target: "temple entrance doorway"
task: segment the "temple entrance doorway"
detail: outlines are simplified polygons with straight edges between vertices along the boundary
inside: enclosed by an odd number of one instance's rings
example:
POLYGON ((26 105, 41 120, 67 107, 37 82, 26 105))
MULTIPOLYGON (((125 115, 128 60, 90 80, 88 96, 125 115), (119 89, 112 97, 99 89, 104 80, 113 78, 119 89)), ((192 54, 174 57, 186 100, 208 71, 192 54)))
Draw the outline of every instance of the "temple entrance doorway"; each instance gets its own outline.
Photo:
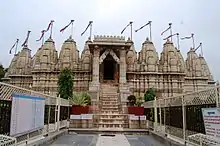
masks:
POLYGON ((117 78, 118 74, 118 64, 113 58, 109 53, 103 61, 101 65, 100 70, 101 72, 100 73, 102 77, 101 78, 101 82, 118 82, 118 76, 117 78))

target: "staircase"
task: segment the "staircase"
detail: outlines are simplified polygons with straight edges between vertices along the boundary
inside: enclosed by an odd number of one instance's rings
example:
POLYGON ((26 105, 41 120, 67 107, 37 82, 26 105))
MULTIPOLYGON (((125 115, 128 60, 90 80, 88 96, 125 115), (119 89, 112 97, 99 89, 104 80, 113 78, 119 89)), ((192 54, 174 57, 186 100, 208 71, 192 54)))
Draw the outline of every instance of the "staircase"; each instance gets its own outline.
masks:
POLYGON ((99 115, 98 126, 101 129, 117 129, 128 128, 128 116, 125 114, 123 114, 121 113, 120 102, 118 98, 118 87, 110 84, 101 84, 101 91, 102 91, 100 95, 100 110, 101 110, 99 115))

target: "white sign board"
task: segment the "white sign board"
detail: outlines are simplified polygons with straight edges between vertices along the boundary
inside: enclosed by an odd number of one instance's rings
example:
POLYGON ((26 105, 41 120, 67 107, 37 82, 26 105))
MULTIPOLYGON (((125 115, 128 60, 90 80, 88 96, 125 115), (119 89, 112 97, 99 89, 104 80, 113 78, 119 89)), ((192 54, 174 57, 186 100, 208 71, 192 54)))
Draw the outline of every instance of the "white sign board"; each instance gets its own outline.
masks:
POLYGON ((81 120, 81 115, 70 115, 70 119, 75 120, 81 120))
POLYGON ((131 115, 129 115, 129 120, 139 120, 139 116, 131 115))
POLYGON ((215 137, 216 138, 220 138, 220 108, 203 108, 202 110, 203 118, 206 134, 206 135, 215 137))
POLYGON ((140 116, 140 120, 146 120, 146 116, 140 116))
POLYGON ((33 131, 38 130, 44 127, 44 115, 45 103, 45 99, 40 97, 17 94, 13 94, 15 95, 12 95, 12 107, 11 116, 10 135, 13 136, 17 136, 29 132, 33 131))
POLYGON ((93 119, 93 114, 81 114, 81 119, 85 120, 89 120, 93 119))

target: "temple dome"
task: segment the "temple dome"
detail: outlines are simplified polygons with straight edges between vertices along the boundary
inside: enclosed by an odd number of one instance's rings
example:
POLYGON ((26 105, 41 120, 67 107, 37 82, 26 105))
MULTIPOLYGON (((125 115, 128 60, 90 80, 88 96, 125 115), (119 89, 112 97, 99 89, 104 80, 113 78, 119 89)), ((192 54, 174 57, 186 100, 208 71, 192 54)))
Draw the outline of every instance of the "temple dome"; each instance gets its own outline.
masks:
POLYGON ((129 51, 127 52, 126 57, 127 69, 128 71, 132 71, 135 70, 135 66, 134 68, 135 64, 136 61, 137 63, 137 52, 135 50, 134 44, 131 45, 133 46, 131 46, 129 51))
POLYGON ((78 63, 79 59, 79 52, 76 45, 76 43, 71 37, 67 39, 63 44, 60 52, 59 59, 59 66, 61 70, 65 68, 74 69, 74 64, 78 63))
POLYGON ((32 68, 31 68, 32 66, 31 61, 32 63, 31 58, 31 50, 25 46, 25 47, 22 48, 21 52, 19 52, 17 56, 18 57, 14 56, 13 61, 14 63, 12 68, 13 72, 13 74, 20 75, 30 75, 31 73, 32 68))
POLYGON ((200 55, 199 57, 202 69, 202 75, 205 77, 209 77, 207 78, 211 81, 213 81, 213 77, 210 71, 206 61, 204 57, 200 55))
POLYGON ((152 42, 147 38, 143 44, 142 43, 142 48, 139 54, 139 58, 138 62, 143 66, 144 64, 144 71, 152 72, 156 72, 158 69, 158 53, 157 53, 155 48, 153 42, 152 42))
POLYGON ((91 55, 88 44, 92 41, 88 40, 85 42, 84 51, 83 49, 81 57, 82 65, 82 69, 86 70, 90 70, 91 60, 91 55))
POLYGON ((7 72, 5 76, 6 77, 8 77, 8 75, 13 75, 14 74, 15 76, 16 72, 16 65, 18 58, 20 52, 16 53, 18 54, 15 54, 10 64, 7 72))
POLYGON ((203 73, 201 61, 197 54, 196 53, 192 47, 189 52, 187 54, 186 63, 185 61, 186 65, 186 76, 189 77, 202 77, 203 75, 203 73))
POLYGON ((163 72, 175 72, 184 73, 185 67, 183 63, 184 61, 181 54, 179 50, 178 50, 174 47, 173 43, 168 40, 167 41, 164 45, 164 46, 163 50, 161 54, 159 63, 160 65, 159 70, 163 72))
POLYGON ((35 56, 35 57, 34 61, 35 60, 33 64, 34 68, 34 70, 38 69, 50 71, 56 70, 55 69, 58 59, 58 55, 57 52, 55 48, 55 44, 53 40, 50 37, 44 44, 37 52, 35 56))

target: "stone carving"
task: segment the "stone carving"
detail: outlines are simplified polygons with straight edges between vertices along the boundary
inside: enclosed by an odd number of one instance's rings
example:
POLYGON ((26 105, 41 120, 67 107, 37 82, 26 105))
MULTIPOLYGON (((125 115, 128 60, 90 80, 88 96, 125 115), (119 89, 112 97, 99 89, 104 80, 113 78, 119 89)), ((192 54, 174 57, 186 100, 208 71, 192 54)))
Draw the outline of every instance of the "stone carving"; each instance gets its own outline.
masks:
MULTIPOLYGON (((59 72, 64 68, 70 68, 74 73, 74 92, 83 91, 87 91, 90 89, 90 85, 93 81, 94 88, 99 89, 99 85, 100 81, 103 77, 103 72, 100 72, 99 67, 107 55, 111 55, 118 64, 119 72, 115 73, 115 77, 114 79, 126 86, 126 92, 142 96, 145 91, 151 87, 155 87, 160 96, 170 96, 180 94, 184 92, 190 92, 202 89, 214 84, 213 78, 204 57, 198 56, 192 49, 188 52, 186 61, 185 62, 180 51, 175 48, 172 42, 168 41, 165 43, 159 59, 157 51, 152 42, 147 39, 142 45, 141 51, 137 53, 135 50, 133 42, 129 38, 126 42, 125 37, 119 36, 95 36, 93 41, 86 41, 84 49, 80 57, 75 41, 71 38, 67 39, 63 44, 58 59, 58 54, 55 48, 54 42, 52 39, 48 39, 41 48, 39 48, 35 55, 31 59, 30 50, 27 49, 20 52, 13 58, 6 74, 7 82, 9 79, 9 83, 27 88, 31 85, 33 90, 46 93, 53 95, 57 95, 57 83, 59 72), (93 43, 97 45, 93 51, 93 55, 90 51, 89 44, 93 43), (107 44, 104 53, 100 55, 100 49, 103 44, 107 44), (120 46, 126 45, 124 44, 129 44, 131 45, 130 49, 126 50, 120 46), (117 56, 115 52, 116 48, 120 52, 120 56, 117 56)), ((126 99, 125 94, 122 96, 126 99)), ((123 90, 121 86, 119 90, 123 90)))
POLYGON ((102 63, 107 56, 109 53, 118 64, 120 61, 116 54, 115 54, 113 50, 107 49, 101 56, 99 60, 99 64, 103 64, 102 63))

